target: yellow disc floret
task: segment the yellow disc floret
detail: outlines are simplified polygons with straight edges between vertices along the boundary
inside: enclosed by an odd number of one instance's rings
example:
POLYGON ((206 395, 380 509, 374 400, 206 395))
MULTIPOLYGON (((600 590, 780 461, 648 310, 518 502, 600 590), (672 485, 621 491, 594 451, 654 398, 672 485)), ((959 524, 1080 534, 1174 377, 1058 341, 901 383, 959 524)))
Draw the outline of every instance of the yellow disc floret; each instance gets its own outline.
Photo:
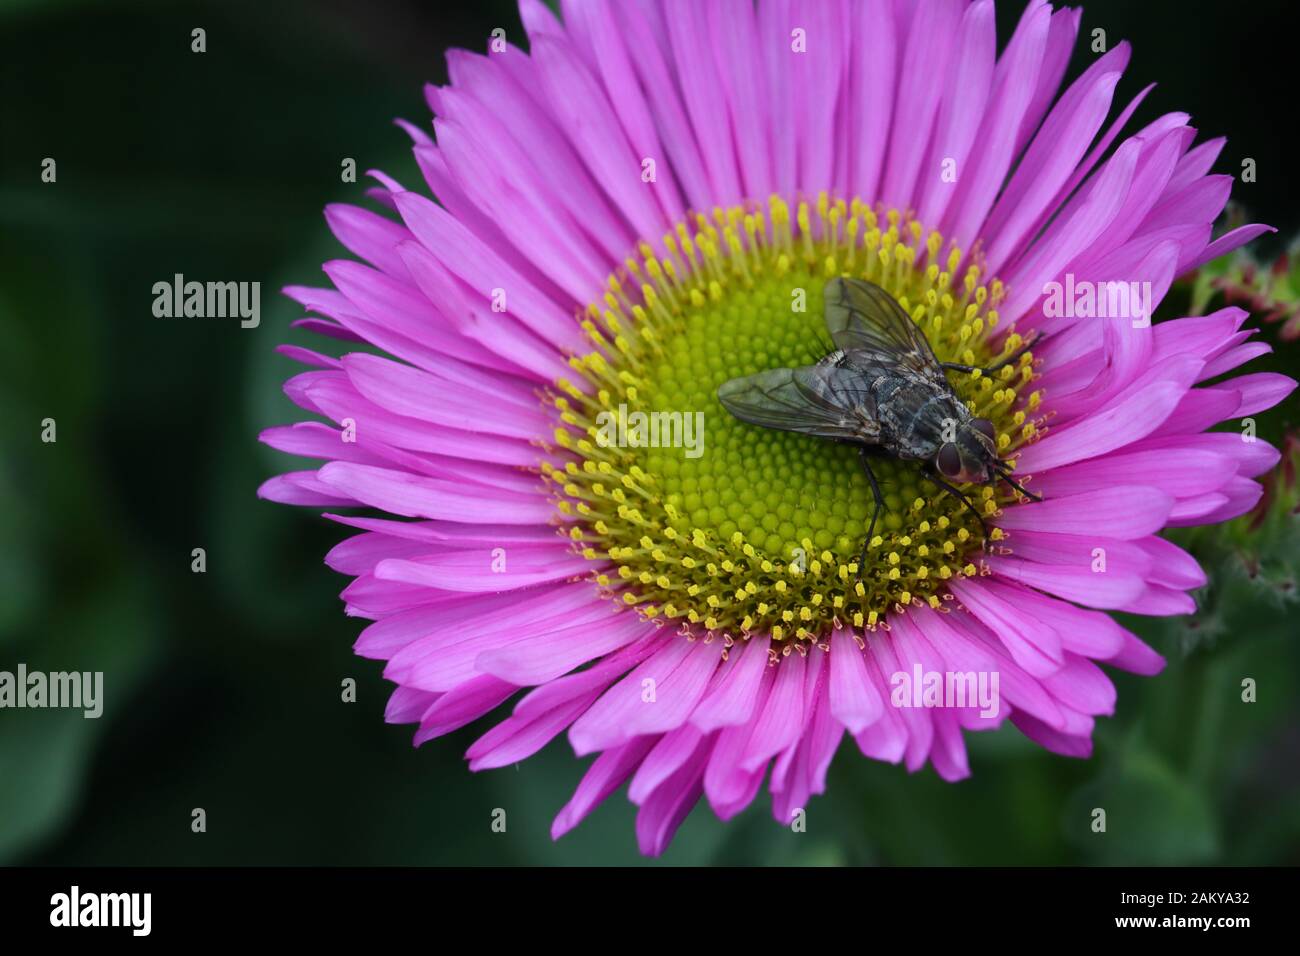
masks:
MULTIPOLYGON (((765 207, 718 209, 663 236, 660 253, 645 244, 582 318, 593 350, 571 360, 575 380, 559 382, 550 399, 559 417, 554 439, 568 460, 542 469, 564 513, 580 521, 568 534, 582 555, 614 566, 597 578, 616 600, 645 614, 736 639, 762 629, 781 641, 820 641, 836 623, 873 628, 890 612, 920 601, 940 606, 951 578, 978 574, 982 528, 961 503, 924 479, 916 462, 872 459, 885 503, 861 569, 857 563, 872 511, 872 496, 855 448, 803 435, 755 427, 732 418, 717 401, 716 390, 725 380, 774 367, 813 363, 830 350, 822 312, 822 289, 831 277, 864 277, 888 290, 922 328, 940 360, 987 368, 1022 345, 1018 335, 997 336, 997 307, 1004 290, 938 234, 893 211, 829 200, 823 193, 814 206, 773 197, 765 207)), ((977 416, 992 420, 1004 459, 1042 430, 1031 354, 993 374, 950 372, 949 382, 977 416)), ((975 508, 990 518, 1012 497, 1005 488, 965 488, 975 508)))

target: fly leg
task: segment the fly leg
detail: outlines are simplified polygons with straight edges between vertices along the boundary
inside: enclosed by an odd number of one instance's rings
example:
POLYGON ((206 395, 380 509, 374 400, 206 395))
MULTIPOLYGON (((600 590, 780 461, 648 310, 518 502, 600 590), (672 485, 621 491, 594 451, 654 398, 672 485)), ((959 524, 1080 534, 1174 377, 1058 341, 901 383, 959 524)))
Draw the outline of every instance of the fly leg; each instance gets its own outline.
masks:
POLYGON ((975 517, 981 526, 983 534, 982 546, 986 551, 990 546, 989 530, 984 518, 974 506, 965 494, 928 469, 922 468, 921 473, 935 483, 946 492, 960 500, 963 504, 975 517))
POLYGON ((1037 502, 1041 502, 1043 500, 1041 495, 1028 491, 1010 477, 1010 473, 995 467, 990 467, 990 471, 992 475, 990 482, 996 489, 996 482, 1000 480, 1006 483, 1016 491, 1023 495, 1030 500, 1037 502))
POLYGON ((968 373, 978 369, 983 375, 991 375, 999 371, 1004 367, 1019 359, 1027 351, 1043 342, 1046 336, 1037 331, 1022 346, 1004 359, 990 367, 980 367, 948 362, 940 363, 946 369, 968 373))
POLYGON ((867 534, 863 541, 859 559, 858 576, 861 580, 865 567, 867 550, 874 534, 874 528, 883 506, 883 498, 876 479, 869 465, 868 458, 868 450, 866 446, 860 446, 860 456, 865 473, 872 490, 874 502, 874 509, 867 534))

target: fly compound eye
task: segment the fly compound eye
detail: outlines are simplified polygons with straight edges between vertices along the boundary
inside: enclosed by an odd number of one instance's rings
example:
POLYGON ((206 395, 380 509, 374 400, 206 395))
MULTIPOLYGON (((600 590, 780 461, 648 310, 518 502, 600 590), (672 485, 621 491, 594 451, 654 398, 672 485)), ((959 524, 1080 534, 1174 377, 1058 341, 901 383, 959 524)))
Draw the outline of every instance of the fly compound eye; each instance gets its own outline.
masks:
POLYGON ((939 471, 947 478, 954 479, 962 474, 962 462, 960 453, 955 443, 945 443, 939 450, 935 458, 935 464, 939 471))
POLYGON ((971 421, 971 426, 985 436, 992 442, 996 443, 996 433, 995 428, 991 421, 982 418, 978 418, 971 421))

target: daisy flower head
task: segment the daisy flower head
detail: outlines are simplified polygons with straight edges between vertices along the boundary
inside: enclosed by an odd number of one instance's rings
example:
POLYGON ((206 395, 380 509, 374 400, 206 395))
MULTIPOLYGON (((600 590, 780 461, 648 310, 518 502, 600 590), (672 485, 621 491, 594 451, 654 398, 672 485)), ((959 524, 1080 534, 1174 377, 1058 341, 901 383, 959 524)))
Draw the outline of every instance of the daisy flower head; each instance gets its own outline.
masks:
POLYGON ((1158 535, 1164 527, 1220 522, 1251 510, 1276 450, 1214 427, 1272 407, 1295 386, 1279 374, 1228 374, 1258 353, 1240 309, 1152 324, 1149 316, 1176 277, 1267 230, 1249 225, 1210 239, 1232 179, 1208 173, 1224 141, 1199 143, 1185 113, 1168 113, 1133 133, 1127 123, 1150 87, 1123 104, 1113 94, 1130 56, 1126 43, 1094 57, 1074 82, 1062 84, 1082 14, 1031 0, 999 55, 992 0, 563 0, 558 17, 538 0, 521 0, 528 51, 494 40, 486 54, 448 53, 449 84, 426 89, 433 129, 404 124, 425 183, 409 188, 375 171, 377 210, 331 205, 325 218, 353 258, 324 264, 331 287, 285 290, 313 315, 297 324, 350 345, 341 359, 295 345, 281 349, 309 367, 284 387, 315 420, 265 431, 262 441, 317 463, 264 483, 262 497, 317 508, 354 531, 325 560, 353 580, 343 592, 347 613, 370 621, 355 646, 395 684, 386 719, 418 724, 417 745, 502 709, 467 755, 473 771, 517 763, 564 734, 579 757, 595 756, 552 826, 558 838, 626 782, 641 852, 658 855, 701 795, 723 820, 747 807, 766 783, 776 820, 788 825, 825 786, 828 766, 847 732, 865 756, 958 780, 970 774, 963 734, 1011 724, 1053 753, 1088 757, 1095 718, 1113 713, 1116 691, 1102 666, 1155 675, 1164 660, 1105 612, 1183 615, 1205 577, 1194 558, 1158 535), (817 362, 827 351, 828 292, 842 279, 884 292, 947 368, 945 381, 1015 481, 939 488, 916 462, 885 454, 869 464, 883 505, 875 517, 872 482, 852 444, 746 424, 719 405, 718 388, 732 378, 817 362))

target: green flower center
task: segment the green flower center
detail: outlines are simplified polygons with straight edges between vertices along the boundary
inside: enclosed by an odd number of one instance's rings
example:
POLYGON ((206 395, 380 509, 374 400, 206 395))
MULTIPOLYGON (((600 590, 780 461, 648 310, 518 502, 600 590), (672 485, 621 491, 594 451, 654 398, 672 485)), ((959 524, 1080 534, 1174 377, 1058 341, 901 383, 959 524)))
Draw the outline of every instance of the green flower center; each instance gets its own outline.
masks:
MULTIPOLYGON (((809 364, 829 352, 822 308, 823 286, 835 275, 862 277, 888 290, 922 327, 939 360, 986 368, 1022 344, 1013 332, 996 352, 991 344, 1001 283, 982 284, 978 263, 954 280, 962 252, 896 212, 830 201, 823 193, 814 209, 801 202, 792 221, 788 204, 773 196, 767 214, 756 208, 716 209, 664 237, 662 257, 645 245, 583 321, 595 350, 570 362, 586 387, 562 380, 551 398, 561 419, 555 441, 573 455, 563 468, 544 466, 576 546, 589 558, 614 565, 596 577, 615 599, 652 618, 672 619, 732 641, 764 629, 780 642, 818 641, 842 624, 873 628, 892 609, 951 599, 943 583, 954 576, 980 574, 981 524, 962 503, 922 477, 918 462, 872 458, 885 503, 861 570, 857 563, 873 510, 872 494, 855 447, 798 434, 755 427, 731 417, 716 400, 717 387, 729 379, 778 366, 809 364)), ((993 422, 1004 457, 1043 428, 1029 417, 1040 406, 1030 354, 994 374, 950 373, 949 381, 975 414, 993 422)), ((991 518, 1013 495, 987 486, 962 487, 976 509, 991 518)))

